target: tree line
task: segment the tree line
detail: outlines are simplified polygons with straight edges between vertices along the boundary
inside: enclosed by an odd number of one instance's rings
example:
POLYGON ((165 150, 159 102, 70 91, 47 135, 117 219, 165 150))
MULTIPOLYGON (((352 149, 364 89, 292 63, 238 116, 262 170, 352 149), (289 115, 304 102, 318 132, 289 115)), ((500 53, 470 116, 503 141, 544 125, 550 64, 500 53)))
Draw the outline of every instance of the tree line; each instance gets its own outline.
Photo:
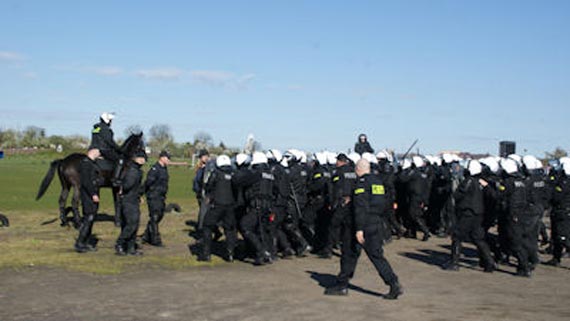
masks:
MULTIPOLYGON (((22 130, 18 130, 9 128, 0 128, 0 149, 8 150, 11 149, 58 149, 65 152, 85 150, 88 146, 90 141, 90 137, 75 135, 64 136, 60 135, 48 135, 45 129, 37 126, 29 126, 22 130)), ((156 155, 162 150, 168 150, 173 156, 181 158, 190 158, 201 149, 208 149, 212 154, 233 153, 239 152, 239 148, 230 148, 220 141, 219 144, 215 144, 212 135, 205 131, 199 131, 194 134, 192 141, 180 142, 176 142, 172 133, 170 126, 166 124, 155 124, 148 131, 144 133, 145 142, 152 155, 156 155)), ((125 138, 134 133, 141 133, 142 127, 138 125, 131 125, 126 128, 123 134, 125 138)), ((121 144, 124 138, 118 138, 116 143, 121 144)))

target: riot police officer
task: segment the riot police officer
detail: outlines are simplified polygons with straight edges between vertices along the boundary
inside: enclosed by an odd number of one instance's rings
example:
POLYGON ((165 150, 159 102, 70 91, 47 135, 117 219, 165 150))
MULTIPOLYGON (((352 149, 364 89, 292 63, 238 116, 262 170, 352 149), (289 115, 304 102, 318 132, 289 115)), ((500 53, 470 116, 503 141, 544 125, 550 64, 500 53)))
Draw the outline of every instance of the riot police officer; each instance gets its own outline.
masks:
POLYGON ((563 250, 570 252, 570 163, 564 163, 562 167, 563 171, 557 179, 552 194, 552 204, 553 208, 551 213, 552 227, 553 257, 547 264, 555 266, 559 266, 561 261, 563 250))
POLYGON ((445 269, 452 270, 458 270, 461 250, 461 243, 466 241, 473 242, 476 246, 481 260, 480 265, 484 267, 486 273, 495 271, 495 264, 490 252, 489 247, 485 241, 485 232, 483 228, 484 202, 484 188, 490 188, 488 183, 480 178, 482 167, 480 163, 475 160, 470 160, 464 173, 465 178, 461 183, 455 193, 454 197, 456 201, 457 221, 452 233, 451 259, 445 269))
POLYGON ((117 255, 133 255, 138 256, 143 254, 137 249, 136 238, 140 220, 140 199, 143 193, 141 186, 143 173, 141 167, 146 161, 146 154, 143 150, 137 152, 133 158, 126 166, 123 176, 120 196, 121 200, 120 204, 121 208, 120 215, 122 215, 121 222, 121 232, 116 242, 115 249, 117 255))
POLYGON ((341 153, 336 157, 336 169, 332 179, 333 189, 332 200, 332 215, 328 232, 327 243, 320 255, 323 258, 327 258, 331 256, 333 247, 337 245, 339 241, 340 234, 344 224, 350 220, 352 208, 351 199, 352 201, 352 194, 357 177, 354 171, 354 166, 346 155, 341 153))
POLYGON ((216 158, 216 169, 212 174, 205 186, 205 192, 206 196, 210 201, 208 211, 204 219, 203 233, 202 252, 198 259, 200 261, 210 261, 212 237, 213 230, 217 228, 217 223, 222 223, 226 238, 226 254, 224 258, 226 261, 233 262, 234 252, 237 240, 236 221, 234 209, 235 207, 235 196, 232 184, 233 171, 230 158, 226 155, 221 155, 216 158))
POLYGON ((164 217, 165 203, 166 197, 168 190, 169 176, 167 167, 170 162, 170 154, 166 151, 161 151, 158 161, 153 165, 149 171, 143 188, 147 198, 149 213, 149 220, 145 231, 142 238, 142 241, 151 245, 161 247, 163 245, 159 229, 159 224, 164 217))
POLYGON ((356 174, 358 178, 354 191, 353 203, 354 208, 353 223, 348 223, 343 234, 343 239, 341 261, 341 270, 337 278, 337 284, 324 292, 328 295, 347 295, 349 279, 353 277, 362 246, 386 285, 390 286, 390 292, 383 297, 387 299, 397 299, 399 295, 403 294, 403 290, 389 263, 383 255, 382 242, 381 216, 386 215, 386 200, 385 188, 379 176, 370 174, 370 163, 365 159, 360 159, 356 165, 356 174))
POLYGON ((244 237, 256 252, 254 264, 257 265, 272 263, 271 252, 270 254, 273 238, 270 234, 271 229, 269 225, 272 224, 275 218, 272 208, 276 193, 274 184, 275 178, 269 169, 267 157, 264 153, 256 152, 253 155, 251 164, 253 168, 241 170, 234 175, 234 184, 238 187, 242 187, 246 204, 246 212, 239 224, 244 237))

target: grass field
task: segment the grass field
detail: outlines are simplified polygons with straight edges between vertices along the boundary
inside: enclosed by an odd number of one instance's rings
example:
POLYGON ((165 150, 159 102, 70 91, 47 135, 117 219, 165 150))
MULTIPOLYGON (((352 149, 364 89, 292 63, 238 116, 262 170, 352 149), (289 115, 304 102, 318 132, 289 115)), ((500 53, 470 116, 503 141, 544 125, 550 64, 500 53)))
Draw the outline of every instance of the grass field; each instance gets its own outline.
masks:
MULTIPOLYGON (((166 248, 152 248, 144 246, 144 257, 118 257, 114 255, 113 245, 120 230, 110 221, 95 222, 94 232, 99 238, 99 251, 94 253, 78 254, 72 250, 77 231, 72 228, 60 227, 58 217, 58 198, 60 190, 59 179, 55 177, 46 194, 37 202, 35 198, 39 184, 48 170, 50 162, 63 155, 51 153, 43 153, 34 155, 10 157, 0 160, 0 211, 10 219, 10 228, 0 228, 0 268, 8 268, 21 269, 30 266, 40 266, 64 268, 69 270, 108 274, 117 273, 140 266, 163 268, 185 268, 203 264, 195 261, 190 255, 186 245, 191 241, 188 235, 188 228, 183 222, 188 219, 195 218, 197 209, 194 195, 191 188, 193 173, 192 169, 183 166, 169 167, 170 183, 167 203, 178 203, 182 208, 182 213, 168 213, 161 224, 161 231, 166 248)), ((100 212, 113 214, 112 194, 109 189, 103 189, 101 195, 102 202, 100 212)), ((148 217, 146 203, 141 206, 142 213, 139 234, 144 230, 148 217)), ((144 168, 145 172, 155 161, 150 159, 144 168)), ((215 259, 212 264, 220 262, 215 259)))

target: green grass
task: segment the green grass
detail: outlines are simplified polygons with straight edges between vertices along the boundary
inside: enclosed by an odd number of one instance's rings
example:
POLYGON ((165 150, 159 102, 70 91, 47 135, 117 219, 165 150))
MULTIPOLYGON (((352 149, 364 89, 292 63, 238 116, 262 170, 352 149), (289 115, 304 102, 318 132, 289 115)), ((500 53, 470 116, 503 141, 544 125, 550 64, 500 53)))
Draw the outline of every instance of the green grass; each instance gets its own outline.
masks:
MULTIPOLYGON (((21 155, 0 160, 0 212, 9 217, 11 226, 7 228, 0 228, 0 244, 2 251, 0 258, 0 268, 8 268, 19 269, 31 266, 41 266, 61 268, 68 270, 107 274, 114 274, 142 267, 155 268, 182 269, 204 264, 198 263, 190 256, 186 246, 192 240, 187 236, 188 228, 183 221, 196 217, 197 207, 191 187, 193 172, 189 167, 173 166, 169 167, 170 179, 168 202, 178 203, 182 208, 182 213, 168 213, 161 224, 161 231, 166 248, 152 248, 145 246, 143 257, 118 257, 114 255, 113 245, 120 231, 110 222, 95 222, 94 232, 99 238, 99 251, 94 253, 78 254, 73 251, 73 245, 77 232, 71 228, 63 228, 59 226, 58 215, 58 199, 60 186, 57 174, 44 197, 38 201, 34 201, 40 183, 47 171, 51 161, 62 155, 45 153, 40 155, 26 156, 21 155)), ((112 194, 109 189, 103 189, 101 195, 102 202, 100 212, 113 214, 112 194)), ((142 215, 139 235, 144 230, 148 217, 146 204, 141 204, 142 215)), ((144 167, 145 173, 155 161, 150 161, 144 167)), ((212 264, 216 264, 221 261, 216 259, 212 264)))

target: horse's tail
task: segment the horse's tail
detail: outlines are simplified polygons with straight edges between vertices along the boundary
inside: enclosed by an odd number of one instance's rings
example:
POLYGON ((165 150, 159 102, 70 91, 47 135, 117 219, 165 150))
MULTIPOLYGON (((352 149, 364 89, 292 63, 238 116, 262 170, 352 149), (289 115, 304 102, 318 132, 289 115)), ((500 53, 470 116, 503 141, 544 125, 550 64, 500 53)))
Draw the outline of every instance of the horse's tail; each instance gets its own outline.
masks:
POLYGON ((48 188, 55 174, 56 170, 59 166, 61 159, 57 159, 59 160, 54 160, 51 164, 49 169, 46 175, 43 179, 36 197, 36 200, 38 200, 44 195, 48 188))

